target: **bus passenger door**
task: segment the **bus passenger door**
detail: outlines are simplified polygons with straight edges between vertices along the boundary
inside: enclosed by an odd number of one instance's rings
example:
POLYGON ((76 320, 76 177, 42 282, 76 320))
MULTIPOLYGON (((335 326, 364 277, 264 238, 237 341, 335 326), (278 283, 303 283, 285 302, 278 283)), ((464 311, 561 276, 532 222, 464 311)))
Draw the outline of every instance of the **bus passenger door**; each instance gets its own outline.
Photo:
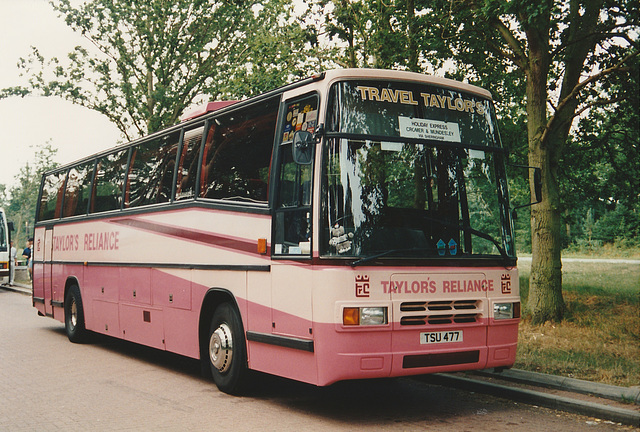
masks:
POLYGON ((40 314, 44 314, 44 296, 43 273, 44 251, 44 244, 45 228, 38 227, 34 230, 33 261, 32 276, 33 300, 34 308, 35 306, 40 314))
POLYGON ((273 333, 280 335, 312 340, 312 279, 311 275, 312 191, 314 146, 310 139, 316 127, 318 99, 316 95, 293 99, 288 103, 278 152, 278 166, 276 188, 276 206, 273 235, 272 288, 272 305, 273 333), (300 138, 301 134, 306 134, 308 139, 305 143, 307 151, 306 158, 296 159, 293 153, 294 141, 300 138))
POLYGON ((53 228, 46 228, 42 246, 44 254, 44 260, 42 277, 41 278, 42 282, 45 314, 49 316, 53 316, 52 295, 52 274, 53 266, 52 262, 53 238, 53 228))

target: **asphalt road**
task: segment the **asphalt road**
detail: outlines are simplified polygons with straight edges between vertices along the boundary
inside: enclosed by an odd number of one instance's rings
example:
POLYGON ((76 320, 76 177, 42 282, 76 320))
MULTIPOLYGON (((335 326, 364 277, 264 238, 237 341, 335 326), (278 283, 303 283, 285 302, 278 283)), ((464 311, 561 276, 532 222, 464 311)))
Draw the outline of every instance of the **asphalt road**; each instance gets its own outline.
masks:
POLYGON ((397 379, 345 382, 324 389, 265 375, 256 375, 253 389, 245 396, 235 397, 220 393, 212 383, 200 377, 198 362, 171 354, 100 336, 91 344, 77 345, 68 341, 62 324, 49 318, 38 317, 29 296, 0 288, 0 431, 62 430, 71 431, 168 431, 181 430, 284 431, 352 431, 356 430, 441 431, 585 431, 629 430, 612 423, 436 385, 413 379, 397 379))

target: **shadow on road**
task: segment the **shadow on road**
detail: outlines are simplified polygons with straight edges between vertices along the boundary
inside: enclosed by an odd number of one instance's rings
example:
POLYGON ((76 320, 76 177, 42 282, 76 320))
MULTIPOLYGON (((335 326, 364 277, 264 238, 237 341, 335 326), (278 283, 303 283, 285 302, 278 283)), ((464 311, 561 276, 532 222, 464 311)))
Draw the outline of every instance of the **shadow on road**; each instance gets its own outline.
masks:
MULTIPOLYGON (((396 419, 407 421, 421 421, 428 418, 432 425, 434 421, 444 423, 460 415, 476 415, 486 411, 486 402, 471 393, 430 384, 409 378, 359 380, 340 382, 327 387, 320 387, 262 373, 251 372, 251 385, 241 398, 257 399, 303 413, 321 417, 338 422, 353 423, 361 425, 381 423, 388 424, 396 419)), ((217 392, 215 384, 201 376, 200 361, 103 335, 95 334, 89 344, 97 349, 104 349, 123 356, 145 362, 192 379, 207 381, 213 391, 217 392)), ((49 329, 61 338, 67 338, 63 327, 49 329)), ((503 406, 508 411, 509 403, 497 399, 492 403, 503 406)))

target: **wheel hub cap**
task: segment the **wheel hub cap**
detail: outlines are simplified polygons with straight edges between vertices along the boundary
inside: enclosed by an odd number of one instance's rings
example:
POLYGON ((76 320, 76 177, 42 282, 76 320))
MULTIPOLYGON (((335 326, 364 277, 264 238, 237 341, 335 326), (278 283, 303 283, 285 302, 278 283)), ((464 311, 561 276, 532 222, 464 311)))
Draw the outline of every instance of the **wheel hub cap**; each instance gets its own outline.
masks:
POLYGON ((226 323, 222 323, 212 334, 210 339, 209 350, 211 363, 222 373, 228 371, 230 367, 233 354, 233 343, 231 330, 226 323))
POLYGON ((77 305, 75 301, 73 301, 71 305, 71 311, 70 322, 73 328, 75 328, 77 324, 78 318, 77 305))

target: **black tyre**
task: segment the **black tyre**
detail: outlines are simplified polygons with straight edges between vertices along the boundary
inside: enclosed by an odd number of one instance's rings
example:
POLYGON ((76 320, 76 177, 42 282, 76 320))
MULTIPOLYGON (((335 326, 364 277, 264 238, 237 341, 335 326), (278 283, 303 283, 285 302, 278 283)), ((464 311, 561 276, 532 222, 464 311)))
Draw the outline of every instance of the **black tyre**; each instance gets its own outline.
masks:
POLYGON ((88 341, 88 331, 86 330, 84 318, 84 312, 79 288, 76 284, 69 288, 64 304, 65 318, 65 329, 69 340, 74 343, 80 343, 88 341))
POLYGON ((229 303, 222 303, 216 309, 213 315, 210 326, 207 353, 213 379, 219 389, 225 393, 238 394, 244 389, 248 373, 246 347, 242 323, 238 313, 233 305, 229 303))

